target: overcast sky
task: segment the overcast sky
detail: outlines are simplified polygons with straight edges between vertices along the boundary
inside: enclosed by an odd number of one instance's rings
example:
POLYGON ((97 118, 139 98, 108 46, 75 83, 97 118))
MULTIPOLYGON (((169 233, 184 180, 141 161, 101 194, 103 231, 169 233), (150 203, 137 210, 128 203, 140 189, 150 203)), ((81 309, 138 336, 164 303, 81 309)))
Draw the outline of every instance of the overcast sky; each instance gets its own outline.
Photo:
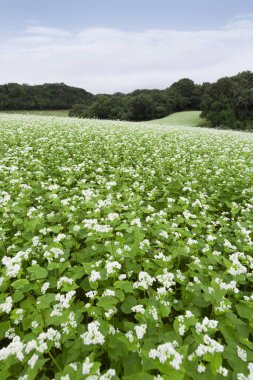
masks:
POLYGON ((235 74, 244 70, 253 70, 253 0, 105 0, 0 0, 0 83, 16 82, 33 84, 49 82, 62 82, 84 88, 94 93, 112 93, 117 91, 128 92, 138 88, 165 88, 178 79, 188 77, 199 83, 215 80, 222 76, 235 74))

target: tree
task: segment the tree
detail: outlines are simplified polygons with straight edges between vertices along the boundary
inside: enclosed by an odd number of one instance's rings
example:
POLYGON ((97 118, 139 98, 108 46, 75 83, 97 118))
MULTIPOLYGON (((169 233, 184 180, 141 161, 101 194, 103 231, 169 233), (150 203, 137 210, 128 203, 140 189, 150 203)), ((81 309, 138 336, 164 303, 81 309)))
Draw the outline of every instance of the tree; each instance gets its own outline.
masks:
POLYGON ((130 120, 137 121, 143 121, 150 120, 153 118, 154 114, 154 107, 151 96, 147 94, 140 94, 130 98, 129 103, 129 108, 130 120))
POLYGON ((253 111, 253 73, 249 72, 242 72, 236 76, 228 78, 229 77, 221 78, 215 83, 209 86, 202 98, 201 107, 202 112, 201 116, 206 118, 210 122, 210 126, 215 127, 226 127, 238 129, 252 129, 253 111))

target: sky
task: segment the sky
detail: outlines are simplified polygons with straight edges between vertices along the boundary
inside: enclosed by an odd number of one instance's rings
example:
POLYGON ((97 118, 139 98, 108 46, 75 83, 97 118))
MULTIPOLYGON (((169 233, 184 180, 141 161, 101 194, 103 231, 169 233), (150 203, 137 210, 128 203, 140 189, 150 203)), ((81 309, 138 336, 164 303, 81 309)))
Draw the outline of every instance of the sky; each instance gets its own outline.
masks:
POLYGON ((93 93, 129 92, 139 88, 166 88, 179 79, 187 77, 198 83, 214 81, 223 76, 236 74, 245 70, 253 70, 253 0, 96 0, 0 0, 0 84, 12 82, 35 84, 61 82, 83 88, 93 93))

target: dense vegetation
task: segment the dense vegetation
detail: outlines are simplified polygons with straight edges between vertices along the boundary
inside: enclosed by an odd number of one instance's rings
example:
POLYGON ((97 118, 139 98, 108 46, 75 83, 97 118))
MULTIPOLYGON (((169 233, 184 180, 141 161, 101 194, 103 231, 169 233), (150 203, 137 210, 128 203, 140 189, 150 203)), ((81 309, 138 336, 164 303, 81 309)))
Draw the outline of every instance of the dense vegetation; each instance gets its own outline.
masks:
POLYGON ((204 95, 203 95, 201 104, 202 116, 209 122, 211 127, 226 127, 238 129, 253 129, 253 72, 244 72, 229 78, 228 77, 220 79, 215 83, 207 87, 204 95))
POLYGON ((212 127, 242 129, 248 130, 253 129, 253 73, 247 71, 239 74, 233 77, 225 77, 212 84, 206 83, 199 85, 187 78, 180 80, 165 90, 137 90, 130 94, 98 95, 94 97, 91 104, 81 105, 75 105, 70 112, 70 116, 84 117, 88 118, 113 119, 139 121, 158 119, 179 111, 200 110, 202 111, 201 117, 206 120, 206 125, 212 127))
POLYGON ((116 120, 144 121, 162 118, 176 112, 202 110, 201 115, 206 125, 212 127, 241 129, 248 130, 253 129, 253 72, 247 71, 234 76, 222 78, 215 83, 195 84, 192 80, 185 78, 174 83, 164 90, 136 90, 129 94, 117 93, 111 95, 105 94, 93 95, 84 90, 62 84, 47 84, 36 86, 9 84, 0 86, 0 110, 70 110, 69 115, 74 117, 87 118, 94 118, 116 120))
POLYGON ((78 103, 89 104, 93 96, 92 94, 82 89, 68 86, 62 83, 37 85, 33 86, 27 85, 25 84, 21 85, 14 83, 8 83, 10 84, 0 85, 0 110, 50 110, 70 109, 74 104, 78 103))
POLYGON ((201 98, 206 85, 201 86, 196 84, 190 79, 184 78, 175 83, 170 87, 164 90, 136 90, 129 94, 118 93, 111 95, 98 95, 94 96, 92 103, 84 105, 78 104, 73 107, 70 112, 70 116, 89 118, 111 119, 137 121, 143 121, 161 118, 175 112, 187 110, 196 110, 200 109, 201 98))
POLYGON ((246 133, 195 128, 167 127, 121 122, 14 115, 0 115, 0 182, 0 221, 0 366, 1 380, 22 380, 111 380, 221 380, 225 378, 235 380, 251 380, 253 375, 253 298, 252 294, 253 242, 253 181, 252 177, 253 157, 253 135, 246 133))

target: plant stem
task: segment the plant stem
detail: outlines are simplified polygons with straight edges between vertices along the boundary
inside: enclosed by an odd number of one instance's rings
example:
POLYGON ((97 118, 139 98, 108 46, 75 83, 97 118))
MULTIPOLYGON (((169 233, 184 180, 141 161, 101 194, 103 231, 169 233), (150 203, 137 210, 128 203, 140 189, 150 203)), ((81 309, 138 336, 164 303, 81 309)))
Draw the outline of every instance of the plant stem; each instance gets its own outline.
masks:
POLYGON ((62 369, 61 368, 54 357, 53 356, 49 350, 49 355, 54 363, 56 365, 60 372, 62 372, 62 369))

